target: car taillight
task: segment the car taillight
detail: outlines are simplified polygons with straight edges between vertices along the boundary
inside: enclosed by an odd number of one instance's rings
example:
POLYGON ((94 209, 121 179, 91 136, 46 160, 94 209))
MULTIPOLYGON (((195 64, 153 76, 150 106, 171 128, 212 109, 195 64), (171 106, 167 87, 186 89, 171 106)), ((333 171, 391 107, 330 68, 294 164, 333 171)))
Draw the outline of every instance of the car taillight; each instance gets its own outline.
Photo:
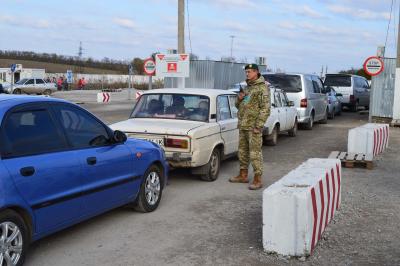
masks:
POLYGON ((179 139, 167 138, 165 144, 166 147, 174 148, 187 149, 188 147, 188 141, 186 140, 179 139))
POLYGON ((300 103, 300 107, 305 108, 307 108, 307 99, 301 99, 300 103))
POLYGON ((350 102, 355 102, 355 98, 354 95, 350 95, 350 102))

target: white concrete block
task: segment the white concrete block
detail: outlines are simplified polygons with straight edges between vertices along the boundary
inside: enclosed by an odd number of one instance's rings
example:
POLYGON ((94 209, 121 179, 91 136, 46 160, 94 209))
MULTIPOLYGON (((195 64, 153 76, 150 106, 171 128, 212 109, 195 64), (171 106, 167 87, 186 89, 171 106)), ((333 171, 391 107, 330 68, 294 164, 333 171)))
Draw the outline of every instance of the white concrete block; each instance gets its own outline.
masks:
POLYGON ((363 153, 371 156, 375 156, 381 153, 388 147, 389 141, 389 125, 387 124, 368 123, 362 126, 349 130, 348 137, 348 153, 363 153))
POLYGON ((268 252, 275 252, 279 254, 293 256, 306 256, 311 254, 325 229, 334 216, 335 212, 339 208, 341 199, 341 165, 339 160, 335 159, 310 159, 269 187, 263 191, 263 243, 264 249, 268 252))

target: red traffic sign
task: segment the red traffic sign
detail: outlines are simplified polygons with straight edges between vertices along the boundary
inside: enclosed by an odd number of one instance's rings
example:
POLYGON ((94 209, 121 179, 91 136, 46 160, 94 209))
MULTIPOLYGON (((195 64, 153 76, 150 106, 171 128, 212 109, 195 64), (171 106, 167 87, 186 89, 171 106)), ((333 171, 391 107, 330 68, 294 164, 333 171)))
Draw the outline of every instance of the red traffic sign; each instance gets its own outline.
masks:
POLYGON ((379 57, 373 56, 371 57, 370 57, 365 61, 363 66, 364 70, 368 75, 373 76, 379 75, 384 69, 384 63, 379 57))
POLYGON ((150 58, 144 61, 144 72, 148 75, 154 75, 156 70, 156 65, 154 60, 150 58))

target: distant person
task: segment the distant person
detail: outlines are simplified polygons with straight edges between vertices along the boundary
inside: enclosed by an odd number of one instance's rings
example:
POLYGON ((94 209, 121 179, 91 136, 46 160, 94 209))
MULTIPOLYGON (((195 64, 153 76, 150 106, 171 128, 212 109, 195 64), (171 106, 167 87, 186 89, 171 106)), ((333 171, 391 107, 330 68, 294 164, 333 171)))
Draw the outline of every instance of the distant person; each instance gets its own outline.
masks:
POLYGON ((67 79, 64 78, 62 84, 62 89, 65 91, 69 90, 68 89, 68 84, 67 79))
POLYGON ((82 79, 81 77, 78 81, 78 90, 82 90, 83 86, 82 83, 82 79))
POLYGON ((46 83, 50 83, 51 81, 49 77, 46 78, 46 83))
POLYGON ((59 77, 59 79, 57 81, 57 88, 60 92, 62 90, 63 78, 64 77, 59 77))
POLYGON ((85 89, 86 83, 85 77, 82 77, 82 89, 85 89))

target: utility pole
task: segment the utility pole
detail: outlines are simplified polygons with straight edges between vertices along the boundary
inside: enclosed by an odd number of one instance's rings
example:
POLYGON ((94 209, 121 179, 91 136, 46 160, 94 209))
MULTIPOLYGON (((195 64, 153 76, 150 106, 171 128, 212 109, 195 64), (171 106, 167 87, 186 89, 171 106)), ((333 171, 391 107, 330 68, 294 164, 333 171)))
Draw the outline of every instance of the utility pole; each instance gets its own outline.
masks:
POLYGON ((233 62, 233 43, 235 36, 233 35, 230 36, 231 40, 231 45, 230 49, 231 47, 230 52, 230 61, 233 62))
MULTIPOLYGON (((397 50, 396 65, 395 86, 394 91, 393 112, 393 119, 392 123, 395 124, 399 124, 400 122, 400 18, 399 20, 398 28, 397 45, 397 50)), ((399 8, 399 15, 400 13, 400 6, 399 8)))
MULTIPOLYGON (((185 53, 184 39, 185 19, 185 0, 178 0, 178 54, 182 54, 185 53)), ((178 80, 178 88, 184 88, 185 86, 185 78, 177 78, 178 80)))

